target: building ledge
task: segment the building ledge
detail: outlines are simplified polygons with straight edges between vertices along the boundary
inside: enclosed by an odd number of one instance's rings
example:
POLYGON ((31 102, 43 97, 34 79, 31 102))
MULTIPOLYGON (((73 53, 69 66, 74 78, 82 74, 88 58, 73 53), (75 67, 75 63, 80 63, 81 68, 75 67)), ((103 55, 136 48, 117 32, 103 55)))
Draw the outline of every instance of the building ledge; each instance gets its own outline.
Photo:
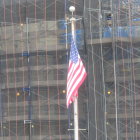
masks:
MULTIPOLYGON (((108 43, 112 43, 113 39, 112 41, 112 38, 106 38, 98 39, 100 38, 96 39, 89 39, 87 40, 87 44, 90 45, 101 44, 102 43, 103 44, 108 43)), ((137 43, 140 42, 140 38, 135 38, 123 37, 119 37, 114 39, 116 40, 114 41, 119 42, 124 42, 128 43, 132 41, 133 43, 137 43)))

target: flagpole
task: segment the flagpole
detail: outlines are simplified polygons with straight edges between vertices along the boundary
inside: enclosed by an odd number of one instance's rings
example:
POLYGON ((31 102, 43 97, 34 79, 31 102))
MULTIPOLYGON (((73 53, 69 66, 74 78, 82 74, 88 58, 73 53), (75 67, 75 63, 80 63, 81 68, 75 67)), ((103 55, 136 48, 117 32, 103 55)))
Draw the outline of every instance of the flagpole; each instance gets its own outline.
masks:
MULTIPOLYGON (((78 99, 79 98, 75 97, 74 104, 74 140, 79 140, 79 134, 78 129, 79 131, 78 117, 78 99)), ((72 18, 70 19, 71 23, 71 30, 73 39, 76 44, 75 28, 75 23, 76 19, 73 17, 73 12, 75 11, 75 7, 74 6, 70 6, 69 10, 72 14, 72 18)))

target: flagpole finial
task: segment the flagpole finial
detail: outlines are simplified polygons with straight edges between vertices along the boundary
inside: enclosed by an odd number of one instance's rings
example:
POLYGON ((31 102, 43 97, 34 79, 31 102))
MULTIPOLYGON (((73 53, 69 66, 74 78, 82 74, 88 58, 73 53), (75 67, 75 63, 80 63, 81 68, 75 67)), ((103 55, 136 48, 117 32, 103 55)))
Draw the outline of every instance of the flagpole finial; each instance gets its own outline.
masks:
POLYGON ((74 6, 70 6, 69 9, 69 10, 72 14, 73 15, 74 10, 75 12, 75 7, 74 6))

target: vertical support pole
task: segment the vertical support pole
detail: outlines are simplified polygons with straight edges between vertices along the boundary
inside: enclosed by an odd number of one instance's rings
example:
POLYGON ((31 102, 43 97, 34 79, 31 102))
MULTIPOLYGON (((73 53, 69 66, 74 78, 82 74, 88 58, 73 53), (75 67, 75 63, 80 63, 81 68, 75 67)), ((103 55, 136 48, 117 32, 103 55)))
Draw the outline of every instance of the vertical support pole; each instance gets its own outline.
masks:
POLYGON ((2 91, 0 89, 0 113, 1 111, 0 116, 0 122, 1 132, 1 136, 3 140, 4 140, 3 126, 3 106, 2 102, 3 104, 2 99, 2 91))
POLYGON ((106 100, 105 85, 105 80, 104 65, 104 58, 103 51, 102 36, 102 27, 103 29, 102 22, 102 5, 101 0, 99 0, 99 17, 98 15, 99 19, 99 37, 100 41, 101 53, 101 62, 102 76, 102 83, 103 91, 104 97, 103 95, 104 99, 103 97, 104 103, 104 113, 105 111, 104 116, 104 126, 105 140, 107 140, 107 133, 106 120, 107 122, 106 113, 107 110, 106 105, 106 100))
POLYGON ((112 20, 112 41, 113 55, 113 64, 114 76, 113 74, 114 78, 114 89, 115 103, 115 115, 116 121, 115 119, 116 129, 116 140, 119 140, 119 136, 118 121, 118 107, 117 92, 117 77, 116 72, 117 74, 116 69, 116 45, 115 30, 116 32, 115 25, 115 11, 116 13, 115 9, 116 9, 115 5, 115 1, 112 0, 110 1, 111 3, 112 20))
POLYGON ((27 56, 28 70, 28 90, 27 88, 28 96, 28 112, 29 126, 29 140, 31 140, 31 133, 32 129, 31 131, 32 127, 31 129, 31 122, 32 124, 31 119, 31 98, 30 83, 30 60, 29 56, 30 58, 29 44, 29 33, 28 24, 29 20, 27 16, 26 20, 27 34, 27 43, 26 41, 27 53, 28 53, 27 56))
POLYGON ((74 136, 75 140, 79 140, 79 135, 78 128, 79 130, 78 125, 79 127, 78 118, 78 98, 76 98, 74 102, 74 136))
MULTIPOLYGON (((79 140, 79 133, 78 130, 79 132, 78 127, 79 127, 78 120, 78 98, 75 98, 74 105, 74 138, 75 140, 79 140)), ((71 22, 71 26, 72 36, 75 43, 76 43, 75 29, 75 20, 76 20, 73 16, 70 20, 71 22)))

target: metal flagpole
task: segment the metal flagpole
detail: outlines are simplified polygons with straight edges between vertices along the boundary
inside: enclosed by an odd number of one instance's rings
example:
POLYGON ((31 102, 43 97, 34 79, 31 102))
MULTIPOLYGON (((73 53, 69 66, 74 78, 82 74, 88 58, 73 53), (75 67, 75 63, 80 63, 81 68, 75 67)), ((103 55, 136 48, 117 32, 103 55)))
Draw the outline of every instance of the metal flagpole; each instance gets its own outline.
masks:
MULTIPOLYGON (((75 140, 79 140, 79 136, 78 129, 79 129, 78 126, 79 128, 78 121, 78 99, 79 98, 75 97, 74 104, 74 138, 75 140)), ((76 20, 73 16, 73 12, 75 11, 75 7, 73 6, 72 5, 69 9, 70 12, 72 12, 72 18, 70 19, 71 23, 71 27, 72 35, 74 42, 76 43, 75 28, 75 22, 76 20)))

